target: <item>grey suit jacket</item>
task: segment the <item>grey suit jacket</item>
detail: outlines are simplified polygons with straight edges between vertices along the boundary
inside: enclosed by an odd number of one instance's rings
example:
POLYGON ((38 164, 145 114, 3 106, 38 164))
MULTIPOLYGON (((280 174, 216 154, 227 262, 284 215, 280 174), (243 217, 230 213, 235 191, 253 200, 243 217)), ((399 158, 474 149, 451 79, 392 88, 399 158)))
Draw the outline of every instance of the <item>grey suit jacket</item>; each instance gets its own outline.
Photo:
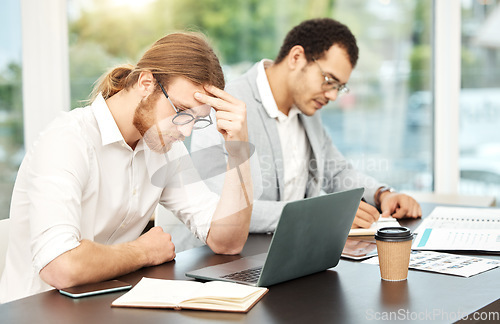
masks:
MULTIPOLYGON (((257 72, 257 63, 252 68, 239 78, 228 84, 225 90, 235 97, 245 102, 247 107, 247 120, 250 143, 254 145, 258 157, 262 184, 262 194, 258 197, 254 196, 254 202, 250 232, 273 232, 286 202, 282 198, 284 194, 284 171, 283 156, 275 118, 270 118, 263 106, 256 82, 257 72)), ((360 187, 365 187, 364 196, 367 202, 373 205, 374 195, 377 189, 383 185, 373 178, 355 170, 335 146, 323 126, 318 112, 312 116, 299 115, 311 147, 312 154, 309 158, 309 174, 305 198, 320 195, 322 191, 329 193, 360 187)), ((226 153, 223 146, 224 140, 214 125, 193 132, 191 142, 191 152, 210 147, 216 147, 211 150, 210 165, 206 162, 200 161, 196 162, 201 173, 205 170, 208 174, 223 173, 226 166, 225 159, 226 153)), ((206 181, 210 189, 220 194, 223 182, 223 177, 216 177, 206 181)))

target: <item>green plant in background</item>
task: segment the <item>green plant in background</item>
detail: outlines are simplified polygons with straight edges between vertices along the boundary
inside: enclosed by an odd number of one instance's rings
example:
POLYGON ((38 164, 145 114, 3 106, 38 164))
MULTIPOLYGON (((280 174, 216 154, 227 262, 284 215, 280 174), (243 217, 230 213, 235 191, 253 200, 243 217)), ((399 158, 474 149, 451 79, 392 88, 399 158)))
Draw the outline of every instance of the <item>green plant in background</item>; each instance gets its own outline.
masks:
POLYGON ((22 100, 22 71, 21 67, 18 63, 10 62, 0 76, 0 123, 1 129, 0 133, 1 137, 0 139, 7 155, 10 155, 14 149, 24 145, 23 127, 23 120, 22 115, 23 111, 22 100))
POLYGON ((412 32, 412 37, 413 47, 409 57, 411 72, 409 80, 409 92, 424 91, 429 89, 431 78, 429 71, 431 71, 432 53, 431 41, 432 29, 432 11, 428 9, 430 3, 426 3, 426 1, 417 1, 414 13, 414 20, 412 32))
POLYGON ((432 47, 428 44, 421 44, 414 47, 411 53, 410 58, 410 65, 412 73, 410 74, 409 81, 409 87, 410 93, 425 90, 429 90, 429 86, 431 78, 430 72, 429 74, 432 56, 432 47))
POLYGON ((119 63, 135 63, 146 47, 164 35, 178 30, 199 31, 208 36, 220 58, 223 65, 231 65, 242 62, 253 63, 265 57, 272 59, 277 53, 282 40, 290 28, 305 19, 328 15, 332 16, 335 0, 298 0, 292 4, 284 0, 267 1, 257 0, 234 0, 230 1, 218 0, 185 0, 181 1, 167 0, 159 0, 148 3, 139 9, 125 6, 116 7, 112 0, 95 0, 89 3, 87 0, 77 15, 70 16, 69 27, 72 108, 81 106, 81 101, 87 98, 94 81, 109 68, 119 63))

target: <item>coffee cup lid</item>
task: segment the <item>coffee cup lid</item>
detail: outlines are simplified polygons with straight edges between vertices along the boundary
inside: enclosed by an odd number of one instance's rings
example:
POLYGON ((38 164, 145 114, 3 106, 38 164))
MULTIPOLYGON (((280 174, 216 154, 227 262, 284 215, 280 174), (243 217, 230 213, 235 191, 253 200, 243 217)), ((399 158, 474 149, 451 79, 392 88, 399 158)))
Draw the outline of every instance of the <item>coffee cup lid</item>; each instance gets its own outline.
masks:
POLYGON ((409 228, 405 227, 385 227, 377 230, 375 237, 376 240, 392 242, 412 240, 413 236, 409 228))

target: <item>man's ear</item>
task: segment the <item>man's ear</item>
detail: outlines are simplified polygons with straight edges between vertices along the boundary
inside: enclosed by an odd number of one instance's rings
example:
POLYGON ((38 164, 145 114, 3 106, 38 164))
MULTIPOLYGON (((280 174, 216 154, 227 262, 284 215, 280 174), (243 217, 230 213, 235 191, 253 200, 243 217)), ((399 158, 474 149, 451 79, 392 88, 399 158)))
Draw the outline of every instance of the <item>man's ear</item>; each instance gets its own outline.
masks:
POLYGON ((145 97, 154 92, 155 82, 154 77, 152 73, 148 71, 143 71, 145 72, 141 72, 138 78, 137 85, 138 89, 143 96, 145 97))
POLYGON ((307 64, 307 61, 304 48, 300 45, 294 45, 290 50, 287 57, 287 63, 290 69, 294 70, 298 68, 302 68, 303 66, 307 64))

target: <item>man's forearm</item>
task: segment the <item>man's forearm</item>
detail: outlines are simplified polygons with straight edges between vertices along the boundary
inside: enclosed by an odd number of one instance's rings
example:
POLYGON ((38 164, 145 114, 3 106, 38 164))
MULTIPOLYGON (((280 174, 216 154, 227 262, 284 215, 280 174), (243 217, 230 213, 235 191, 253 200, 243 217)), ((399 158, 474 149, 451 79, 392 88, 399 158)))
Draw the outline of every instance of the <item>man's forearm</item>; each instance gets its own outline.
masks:
POLYGON ((220 201, 213 217, 208 237, 207 238, 207 243, 214 252, 222 254, 238 254, 242 249, 248 236, 250 222, 251 218, 253 198, 253 189, 250 168, 250 163, 248 159, 240 164, 234 164, 228 163, 228 168, 222 190, 220 201), (235 165, 231 169, 229 165, 235 165))
POLYGON ((79 246, 62 254, 52 261, 40 271, 41 278, 46 282, 57 289, 106 280, 134 271, 146 265, 148 260, 138 247, 132 242, 109 246, 93 242, 86 240, 82 240, 79 246))
POLYGON ((115 245, 105 245, 86 240, 82 240, 79 246, 62 254, 53 260, 40 271, 40 275, 43 280, 49 284, 57 288, 63 288, 82 284, 102 281, 132 272, 142 267, 160 264, 172 260, 175 256, 175 248, 171 240, 170 234, 164 232, 162 228, 158 226, 154 227, 134 241, 115 245))
POLYGON ((255 200, 254 202, 251 220, 250 229, 250 233, 267 233, 274 232, 280 218, 282 211, 287 201, 277 201, 255 200))

